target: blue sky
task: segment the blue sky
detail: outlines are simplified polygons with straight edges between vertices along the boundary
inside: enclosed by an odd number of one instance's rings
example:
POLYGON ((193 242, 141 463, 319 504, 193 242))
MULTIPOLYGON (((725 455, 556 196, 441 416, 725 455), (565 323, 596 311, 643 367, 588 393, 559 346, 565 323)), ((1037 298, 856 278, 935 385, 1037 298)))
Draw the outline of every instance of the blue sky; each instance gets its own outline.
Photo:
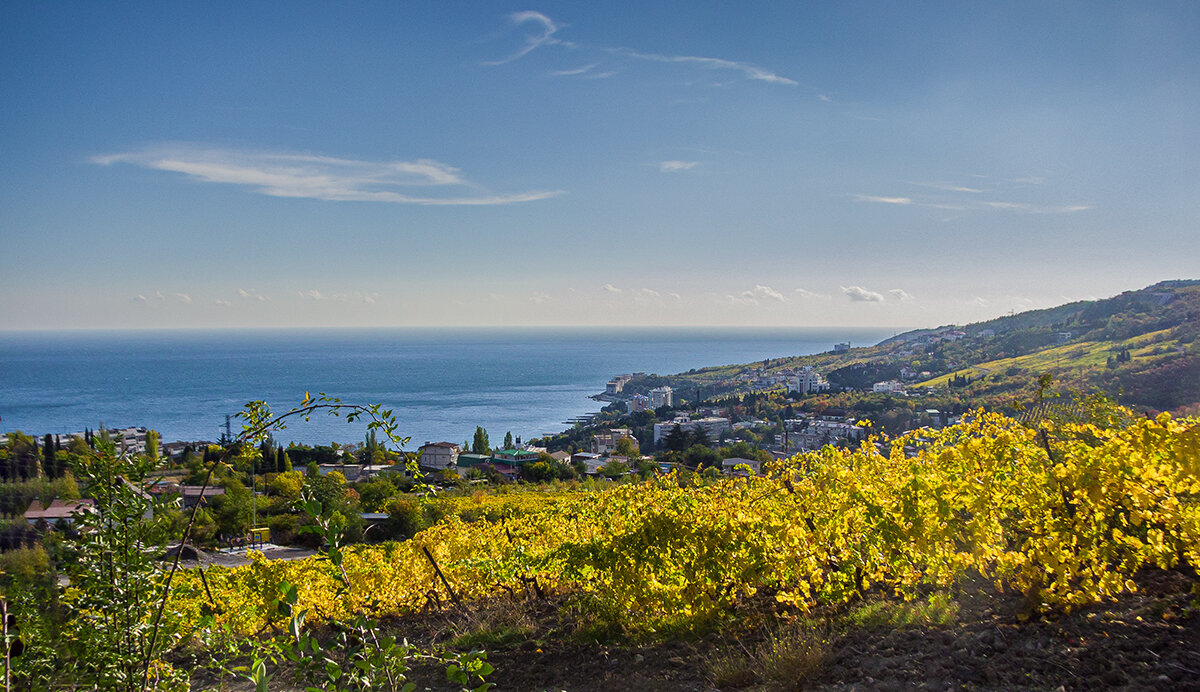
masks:
POLYGON ((1200 259, 1200 5, 1190 2, 540 3, 69 3, 16 1, 0 7, 0 329, 425 325, 798 325, 934 326, 1115 293, 1169 278, 1196 278, 1200 259))

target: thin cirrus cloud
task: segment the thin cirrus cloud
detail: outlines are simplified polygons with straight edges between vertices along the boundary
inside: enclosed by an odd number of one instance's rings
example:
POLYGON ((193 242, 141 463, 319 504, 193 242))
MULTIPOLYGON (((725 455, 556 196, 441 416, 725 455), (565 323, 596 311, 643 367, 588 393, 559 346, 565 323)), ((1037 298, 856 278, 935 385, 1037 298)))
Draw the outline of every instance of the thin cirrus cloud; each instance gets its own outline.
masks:
POLYGON ((169 145, 137 151, 97 156, 90 161, 105 166, 121 163, 157 170, 183 174, 196 181, 246 186, 268 196, 339 201, 381 202, 399 204, 477 206, 508 204, 540 200, 559 195, 562 191, 536 191, 506 194, 454 194, 456 190, 478 188, 462 177, 459 169, 431 159, 371 161, 305 154, 259 152, 177 145, 169 145), (451 191, 446 194, 413 194, 412 189, 451 191))
MULTIPOLYGON (((625 47, 598 47, 599 51, 621 58, 645 62, 694 65, 705 69, 738 72, 746 79, 786 85, 797 85, 796 81, 750 63, 703 56, 669 55, 640 51, 625 47)), ((560 46, 577 49, 587 48, 581 44, 560 39, 556 35, 563 26, 542 13, 535 11, 522 11, 508 15, 509 24, 515 27, 532 27, 533 32, 526 35, 523 44, 516 51, 504 58, 492 61, 485 61, 483 65, 496 66, 514 62, 542 46, 560 46)), ((574 76, 609 77, 613 72, 592 73, 599 63, 593 63, 583 67, 552 71, 551 76, 574 76)))
POLYGON ((680 172, 690 170, 696 168, 700 163, 696 161, 669 160, 660 162, 658 165, 660 171, 669 173, 674 172, 680 172))

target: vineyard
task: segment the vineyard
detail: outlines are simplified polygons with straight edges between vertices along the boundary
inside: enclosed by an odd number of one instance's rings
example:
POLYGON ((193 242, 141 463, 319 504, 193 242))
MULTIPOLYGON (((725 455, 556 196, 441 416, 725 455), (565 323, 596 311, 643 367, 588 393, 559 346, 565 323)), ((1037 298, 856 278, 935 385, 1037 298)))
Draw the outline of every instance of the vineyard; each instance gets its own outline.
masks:
MULTIPOLYGON (((253 552, 249 566, 190 568, 166 573, 136 547, 151 534, 135 520, 119 526, 99 518, 79 539, 80 566, 49 608, 29 594, 10 593, 17 616, 4 636, 10 654, 21 631, 26 654, 12 663, 12 679, 47 689, 66 681, 99 680, 101 687, 183 689, 187 678, 213 672, 243 676, 265 690, 275 667, 303 665, 328 679, 319 689, 397 688, 413 661, 437 660, 451 677, 477 689, 491 669, 480 653, 427 655, 392 636, 379 635, 381 622, 460 612, 517 596, 573 612, 575 632, 654 644, 729 630, 752 608, 796 620, 881 597, 927 609, 946 588, 981 583, 1021 599, 1027 620, 1046 613, 1058 616, 1132 592, 1147 567, 1170 572, 1191 585, 1194 611, 1200 550, 1200 428, 1195 419, 1142 418, 1122 409, 1084 407, 1064 419, 1023 423, 1001 415, 975 411, 960 425, 864 443, 856 449, 827 448, 770 465, 763 476, 709 481, 703 473, 668 474, 643 482, 592 489, 424 497, 441 520, 405 542, 340 547, 333 521, 310 499, 304 508, 324 532, 329 547, 317 556, 293 561, 268 560, 253 552), (80 653, 69 660, 58 655, 63 643, 80 653), (101 666, 107 655, 121 665, 101 666)), ((134 502, 125 508, 135 518, 144 508, 134 502)), ((116 499, 125 485, 112 482, 116 499)))
POLYGON ((673 475, 600 493, 559 494, 498 521, 463 522, 456 514, 405 543, 347 549, 344 562, 354 599, 339 599, 334 576, 319 558, 277 563, 258 558, 250 567, 207 570, 211 604, 198 576, 188 575, 172 602, 178 618, 194 622, 205 607, 221 613, 235 632, 259 632, 272 619, 281 583, 298 585, 300 603, 315 620, 337 620, 359 610, 379 616, 409 612, 457 599, 470 599, 530 588, 572 592, 600 622, 641 634, 697 631, 717 625, 741 599, 761 593, 801 613, 820 604, 845 602, 875 588, 906 597, 976 574, 1026 595, 1033 608, 1066 610, 1135 588, 1131 576, 1144 565, 1193 571, 1200 562, 1200 434, 1194 420, 1174 420, 1165 415, 1110 428, 1080 423, 1047 423, 1040 431, 998 415, 978 413, 967 423, 939 431, 924 431, 891 441, 882 451, 869 443, 851 451, 830 448, 776 465, 767 476, 700 485, 682 484, 673 475))

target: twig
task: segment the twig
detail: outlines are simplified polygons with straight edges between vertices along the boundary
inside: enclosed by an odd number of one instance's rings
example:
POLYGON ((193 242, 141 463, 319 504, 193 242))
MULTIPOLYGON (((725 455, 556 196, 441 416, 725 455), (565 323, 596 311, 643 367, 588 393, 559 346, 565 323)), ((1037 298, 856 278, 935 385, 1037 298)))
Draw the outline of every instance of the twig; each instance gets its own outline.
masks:
POLYGON ((422 550, 434 569, 436 574, 440 579, 447 589, 451 599, 460 609, 464 606, 448 581, 443 574, 434 558, 426 546, 422 546, 422 550))

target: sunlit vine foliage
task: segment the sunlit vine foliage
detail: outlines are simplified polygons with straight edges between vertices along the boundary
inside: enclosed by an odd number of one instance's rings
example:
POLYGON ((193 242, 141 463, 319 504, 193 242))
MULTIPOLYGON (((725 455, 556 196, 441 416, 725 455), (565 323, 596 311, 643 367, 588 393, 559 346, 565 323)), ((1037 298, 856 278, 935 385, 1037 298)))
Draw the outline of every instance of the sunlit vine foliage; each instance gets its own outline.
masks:
MULTIPOLYGON (((842 603, 873 587, 909 597, 930 585, 947 585, 965 575, 983 575, 1003 588, 1024 591, 1034 606, 1067 609, 1133 589, 1132 575, 1141 567, 1181 568, 1192 573, 1200 561, 1200 432, 1195 419, 1115 417, 1107 424, 1043 421, 1036 429, 997 414, 974 412, 964 423, 941 430, 920 430, 892 440, 873 440, 853 450, 829 448, 774 464, 766 476, 693 486, 672 475, 600 492, 564 494, 493 521, 464 522, 456 513, 405 543, 347 549, 344 565, 355 594, 370 594, 349 605, 338 599, 329 572, 314 561, 275 562, 256 557, 248 568, 209 569, 209 579, 222 614, 242 632, 256 631, 268 623, 280 583, 297 584, 300 600, 316 620, 345 618, 350 607, 379 615, 416 610, 449 598, 425 552, 432 556, 459 597, 472 598, 537 586, 571 592, 598 617, 634 631, 702 629, 730 612, 740 598, 758 594, 803 611, 821 603, 842 603)), ((204 599, 201 585, 185 574, 177 605, 180 613, 199 612, 204 599)))

